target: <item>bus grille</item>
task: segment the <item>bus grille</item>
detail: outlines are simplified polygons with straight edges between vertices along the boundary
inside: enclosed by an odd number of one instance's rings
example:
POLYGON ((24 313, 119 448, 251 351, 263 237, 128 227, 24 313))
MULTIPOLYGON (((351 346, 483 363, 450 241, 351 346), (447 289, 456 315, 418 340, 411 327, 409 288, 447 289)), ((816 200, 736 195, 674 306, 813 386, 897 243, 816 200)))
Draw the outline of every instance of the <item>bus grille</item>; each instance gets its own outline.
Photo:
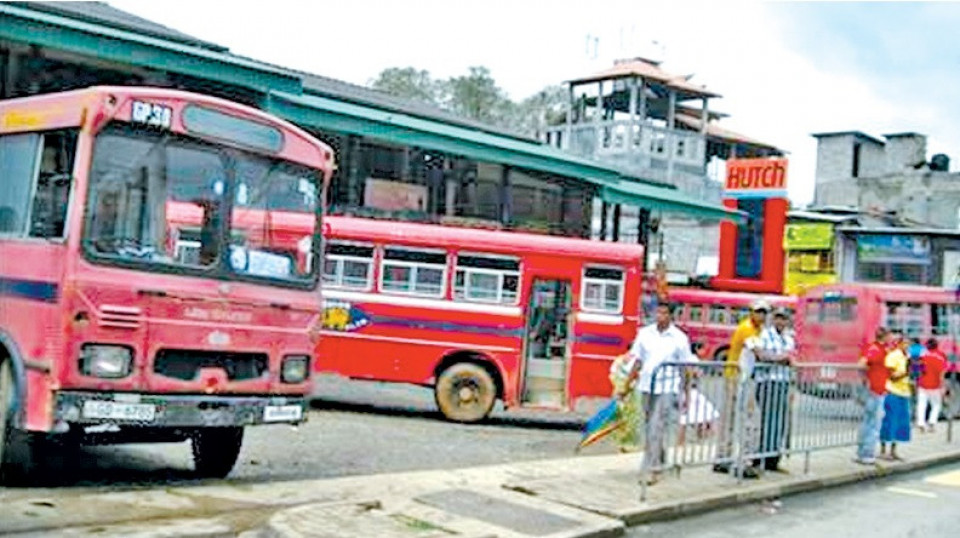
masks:
POLYGON ((158 352, 154 360, 153 371, 160 375, 186 381, 197 380, 201 369, 208 368, 219 368, 223 370, 230 381, 241 381, 259 378, 267 373, 269 364, 268 355, 261 353, 249 353, 221 352, 194 350, 164 349, 158 352))

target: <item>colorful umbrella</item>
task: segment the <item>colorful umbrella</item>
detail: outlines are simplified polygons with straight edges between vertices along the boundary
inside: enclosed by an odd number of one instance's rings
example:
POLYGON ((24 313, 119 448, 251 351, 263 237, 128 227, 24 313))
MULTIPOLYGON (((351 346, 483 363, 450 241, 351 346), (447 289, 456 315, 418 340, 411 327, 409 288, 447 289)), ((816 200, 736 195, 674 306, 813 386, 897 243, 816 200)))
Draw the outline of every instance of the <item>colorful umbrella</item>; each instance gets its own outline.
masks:
POLYGON ((582 437, 576 449, 577 452, 583 448, 592 444, 616 430, 624 424, 620 412, 618 399, 612 399, 587 420, 584 428, 582 437))

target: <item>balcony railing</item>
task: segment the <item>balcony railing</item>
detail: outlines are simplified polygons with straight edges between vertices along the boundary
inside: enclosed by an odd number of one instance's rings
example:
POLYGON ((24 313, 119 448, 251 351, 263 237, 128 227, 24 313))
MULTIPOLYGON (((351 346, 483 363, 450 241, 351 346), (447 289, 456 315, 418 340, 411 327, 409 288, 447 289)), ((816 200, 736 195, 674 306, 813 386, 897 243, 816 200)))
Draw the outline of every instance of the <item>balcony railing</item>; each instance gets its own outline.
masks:
POLYGON ((572 124, 568 140, 567 125, 549 127, 544 134, 548 144, 580 156, 602 161, 612 159, 634 164, 642 168, 665 168, 672 158, 674 165, 705 168, 706 139, 702 134, 623 120, 611 120, 595 123, 572 124))

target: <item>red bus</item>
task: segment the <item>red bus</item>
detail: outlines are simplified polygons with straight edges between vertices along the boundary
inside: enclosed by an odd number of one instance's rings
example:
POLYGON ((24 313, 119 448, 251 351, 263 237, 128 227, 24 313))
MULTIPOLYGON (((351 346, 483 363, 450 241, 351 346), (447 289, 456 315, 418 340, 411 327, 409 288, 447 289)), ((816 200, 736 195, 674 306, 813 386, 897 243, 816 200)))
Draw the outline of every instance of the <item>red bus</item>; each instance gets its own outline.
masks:
POLYGON ((57 459, 62 452, 47 449, 65 444, 191 440, 196 471, 201 476, 226 476, 238 458, 244 426, 265 423, 300 423, 304 418, 306 397, 312 388, 310 364, 321 317, 319 279, 321 222, 323 192, 333 168, 332 150, 297 127, 256 110, 216 98, 157 88, 97 87, 88 89, 0 102, 0 301, 0 464, 6 478, 23 476, 39 462, 57 459), (291 206, 302 220, 299 259, 273 246, 282 242, 275 224, 291 206), (173 228, 174 204, 194 217, 195 229, 173 228))
MULTIPOLYGON (((882 326, 901 331, 907 338, 918 338, 923 342, 932 337, 938 340, 941 348, 951 361, 951 370, 948 374, 948 387, 954 396, 948 404, 948 411, 954 415, 960 412, 960 379, 956 370, 960 329, 960 306, 955 299, 953 291, 941 288, 906 285, 849 283, 818 286, 805 291, 799 298, 797 320, 797 344, 801 360, 817 363, 834 363, 851 364, 857 362, 862 346, 873 339, 877 327, 882 326)), ((831 378, 830 372, 821 372, 820 377, 831 378)))
POLYGON ((571 410, 581 398, 610 396, 608 372, 611 361, 627 350, 637 330, 643 248, 639 246, 533 234, 343 217, 327 217, 325 224, 325 249, 323 275, 325 305, 324 328, 316 369, 355 379, 408 383, 433 387, 439 410, 452 421, 473 422, 486 417, 499 397, 506 407, 523 406, 571 410))
POLYGON ((797 297, 780 295, 767 295, 739 292, 720 291, 697 288, 681 288, 673 287, 668 290, 669 300, 677 306, 676 319, 677 326, 686 332, 691 342, 700 344, 704 347, 700 351, 701 356, 718 360, 725 360, 731 337, 741 319, 748 315, 751 304, 759 299, 767 300, 773 308, 784 308, 792 313, 796 309, 797 297))

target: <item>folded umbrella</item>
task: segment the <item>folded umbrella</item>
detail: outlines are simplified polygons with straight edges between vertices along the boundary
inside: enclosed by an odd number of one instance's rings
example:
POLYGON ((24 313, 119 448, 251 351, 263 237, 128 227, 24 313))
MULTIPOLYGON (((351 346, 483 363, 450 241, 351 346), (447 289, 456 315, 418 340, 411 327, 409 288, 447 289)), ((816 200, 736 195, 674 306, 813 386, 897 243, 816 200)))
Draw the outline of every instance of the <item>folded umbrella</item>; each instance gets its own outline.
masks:
POLYGON ((578 451, 585 447, 598 441, 608 435, 622 426, 624 422, 621 416, 619 403, 618 399, 613 398, 588 419, 584 427, 582 437, 576 449, 578 451))

